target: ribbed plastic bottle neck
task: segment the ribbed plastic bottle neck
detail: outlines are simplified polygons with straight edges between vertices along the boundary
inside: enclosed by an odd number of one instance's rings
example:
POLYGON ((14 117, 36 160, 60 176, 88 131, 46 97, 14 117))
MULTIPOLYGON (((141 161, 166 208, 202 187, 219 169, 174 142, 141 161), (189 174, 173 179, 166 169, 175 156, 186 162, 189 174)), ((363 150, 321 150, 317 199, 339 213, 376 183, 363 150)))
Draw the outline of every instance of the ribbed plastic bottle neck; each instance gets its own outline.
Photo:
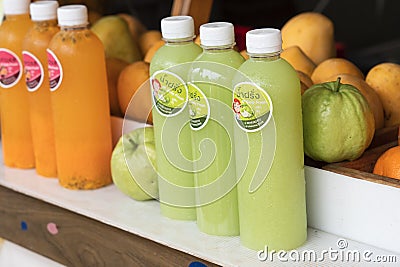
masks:
POLYGON ((4 20, 13 21, 21 19, 26 19, 26 18, 30 19, 30 17, 29 13, 25 13, 27 14, 5 14, 4 16, 4 20))
POLYGON ((181 45, 193 43, 194 39, 194 37, 186 37, 188 38, 171 39, 163 38, 163 40, 167 43, 165 44, 172 45, 181 45))
POLYGON ((88 29, 88 25, 86 24, 82 24, 84 25, 76 25, 66 26, 60 25, 60 30, 63 31, 75 31, 88 29))
POLYGON ((249 59, 256 61, 272 61, 276 60, 280 58, 281 51, 276 51, 278 52, 268 53, 248 53, 249 57, 249 59))
POLYGON ((52 27, 56 27, 58 26, 57 19, 53 19, 51 20, 37 21, 33 21, 36 26, 42 28, 52 27))
POLYGON ((207 46, 201 45, 201 46, 205 52, 211 52, 209 53, 217 52, 221 52, 233 50, 235 43, 233 43, 233 44, 217 46, 207 46))

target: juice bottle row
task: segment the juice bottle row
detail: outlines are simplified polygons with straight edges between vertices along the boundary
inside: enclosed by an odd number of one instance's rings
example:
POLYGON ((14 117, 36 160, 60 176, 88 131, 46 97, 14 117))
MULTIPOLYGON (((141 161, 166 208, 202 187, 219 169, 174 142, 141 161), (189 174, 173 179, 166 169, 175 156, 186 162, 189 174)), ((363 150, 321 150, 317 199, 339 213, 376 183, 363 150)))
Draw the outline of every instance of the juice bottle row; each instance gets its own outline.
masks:
POLYGON ((104 51, 102 43, 88 28, 87 8, 82 5, 70 5, 59 7, 57 1, 40 1, 32 3, 28 0, 3 0, 5 19, 0 28, 0 92, 1 126, 3 157, 6 166, 20 168, 35 168, 38 174, 48 177, 58 177, 61 186, 76 189, 88 189, 95 188, 111 183, 110 164, 112 145, 104 51))
POLYGON ((233 24, 226 22, 208 23, 200 26, 200 47, 194 43, 193 19, 188 16, 165 17, 161 22, 162 36, 166 43, 155 54, 150 64, 150 82, 152 89, 153 109, 152 113, 157 157, 156 156, 161 213, 168 218, 183 220, 196 220, 199 229, 207 234, 229 236, 239 235, 242 243, 251 249, 263 249, 267 244, 270 249, 293 249, 305 242, 307 225, 306 216, 300 84, 296 72, 280 55, 282 43, 279 29, 266 28, 249 31, 246 36, 246 44, 249 57, 247 61, 234 49, 235 41, 233 24))

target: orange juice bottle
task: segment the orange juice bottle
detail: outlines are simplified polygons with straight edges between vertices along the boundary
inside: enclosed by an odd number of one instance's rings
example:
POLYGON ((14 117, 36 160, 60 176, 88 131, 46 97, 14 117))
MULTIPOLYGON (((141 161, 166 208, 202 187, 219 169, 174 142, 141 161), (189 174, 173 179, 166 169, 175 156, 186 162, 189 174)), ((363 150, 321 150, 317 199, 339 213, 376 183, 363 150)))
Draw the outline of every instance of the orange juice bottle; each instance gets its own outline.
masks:
POLYGON ((4 162, 6 166, 21 168, 33 168, 35 164, 29 116, 28 94, 23 77, 23 68, 21 56, 23 39, 26 33, 32 24, 29 15, 29 0, 3 0, 4 5, 5 19, 0 28, 0 85, 1 89, 0 97, 2 141, 4 162))
POLYGON ((50 82, 51 98, 54 122, 58 179, 62 186, 72 189, 94 189, 111 183, 110 163, 112 150, 111 125, 105 62, 105 53, 103 45, 96 35, 88 29, 87 7, 83 5, 68 5, 58 8, 57 13, 60 30, 52 39, 47 50, 50 82))
POLYGON ((47 177, 56 177, 57 173, 54 138, 54 132, 52 112, 51 107, 46 49, 51 39, 59 30, 57 23, 57 15, 58 1, 40 1, 30 4, 30 8, 31 18, 34 24, 27 33, 23 42, 23 58, 25 70, 25 78, 27 89, 30 92, 28 97, 29 99, 31 128, 34 147, 35 163, 37 173, 47 177))

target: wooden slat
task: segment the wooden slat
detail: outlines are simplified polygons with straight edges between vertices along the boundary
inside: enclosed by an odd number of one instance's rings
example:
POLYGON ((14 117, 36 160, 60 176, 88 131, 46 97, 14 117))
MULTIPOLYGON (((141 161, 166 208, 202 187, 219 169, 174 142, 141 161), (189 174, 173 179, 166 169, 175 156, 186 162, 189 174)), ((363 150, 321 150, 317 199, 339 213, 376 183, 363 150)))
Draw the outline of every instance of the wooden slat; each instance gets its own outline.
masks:
POLYGON ((188 266, 191 262, 198 261, 210 266, 217 266, 211 263, 206 262, 193 256, 113 227, 47 203, 0 186, 0 236, 24 247, 68 266, 188 266), (53 236, 47 229, 48 223, 56 223, 59 232, 53 236))
POLYGON ((171 11, 171 16, 182 15, 189 15, 193 17, 195 26, 195 30, 196 36, 199 32, 199 27, 203 24, 209 22, 213 1, 214 0, 174 0, 174 2, 171 11))
POLYGON ((335 172, 344 175, 373 182, 392 186, 400 188, 400 180, 378 175, 372 173, 373 169, 378 158, 388 149, 397 145, 397 141, 393 141, 386 144, 366 151, 361 158, 353 161, 349 161, 337 163, 329 164, 322 167, 323 169, 335 172))

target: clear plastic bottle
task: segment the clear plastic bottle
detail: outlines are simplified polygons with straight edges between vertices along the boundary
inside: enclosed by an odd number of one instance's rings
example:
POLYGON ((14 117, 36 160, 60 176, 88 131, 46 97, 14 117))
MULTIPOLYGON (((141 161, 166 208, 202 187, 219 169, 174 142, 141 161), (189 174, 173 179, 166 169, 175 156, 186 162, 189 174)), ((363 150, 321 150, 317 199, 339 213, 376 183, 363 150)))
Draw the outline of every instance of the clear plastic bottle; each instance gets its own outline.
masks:
POLYGON ((238 214, 235 163, 233 140, 233 115, 231 110, 232 92, 231 84, 236 70, 245 60, 238 52, 233 49, 235 42, 233 24, 225 22, 214 22, 201 25, 200 30, 200 40, 203 52, 193 63, 189 76, 192 83, 189 86, 189 110, 191 119, 192 139, 196 193, 197 209, 197 224, 200 230, 209 234, 230 236, 239 235, 239 221, 238 214), (204 147, 200 152, 201 143, 207 140, 213 142, 216 150, 204 147))
POLYGON ((27 88, 29 92, 29 101, 32 138, 34 146, 35 161, 35 165, 37 173, 46 177, 56 177, 57 173, 56 158, 54 140, 54 132, 53 119, 50 96, 48 71, 47 56, 46 50, 51 39, 59 30, 57 22, 57 15, 58 1, 38 1, 30 4, 30 10, 31 18, 34 24, 29 30, 24 39, 23 44, 23 58, 25 70, 25 79, 27 88))
POLYGON ((3 0, 4 5, 5 19, 0 28, 0 84, 1 90, 0 95, 2 142, 4 162, 6 166, 21 168, 34 168, 35 162, 30 124, 28 94, 23 76, 22 52, 22 43, 25 35, 32 24, 29 15, 29 0, 3 0))
POLYGON ((3 0, 0 0, 0 26, 2 23, 4 15, 3 8, 3 0))
POLYGON ((111 183, 110 163, 112 150, 111 127, 105 61, 104 47, 95 34, 88 29, 87 7, 83 5, 67 5, 58 8, 57 13, 60 30, 51 40, 48 50, 48 59, 52 108, 54 121, 57 168, 59 181, 62 186, 73 189, 94 189, 111 183))
POLYGON ((281 32, 276 29, 267 28, 249 31, 246 35, 247 52, 250 57, 238 70, 251 80, 234 80, 233 107, 235 114, 235 135, 237 171, 241 179, 238 184, 238 196, 240 220, 240 238, 243 245, 252 249, 258 250, 266 248, 277 250, 291 250, 301 245, 306 241, 307 230, 305 192, 304 165, 300 84, 296 72, 285 60, 280 58, 281 46, 281 32))
POLYGON ((161 24, 162 35, 166 43, 155 53, 150 65, 150 70, 153 101, 153 121, 157 154, 156 160, 159 177, 159 193, 161 205, 161 213, 165 216, 173 219, 186 220, 196 220, 196 211, 194 207, 194 181, 191 158, 192 158, 189 119, 187 108, 188 93, 186 83, 188 65, 184 65, 180 69, 179 64, 191 62, 203 51, 194 41, 194 22, 190 16, 174 16, 162 19, 161 24), (189 188, 188 193, 181 195, 176 193, 175 189, 189 188), (186 160, 188 164, 183 168, 177 165, 186 160), (168 86, 173 86, 175 90, 170 90, 168 86), (192 194, 189 192, 191 187, 193 189, 192 194))

